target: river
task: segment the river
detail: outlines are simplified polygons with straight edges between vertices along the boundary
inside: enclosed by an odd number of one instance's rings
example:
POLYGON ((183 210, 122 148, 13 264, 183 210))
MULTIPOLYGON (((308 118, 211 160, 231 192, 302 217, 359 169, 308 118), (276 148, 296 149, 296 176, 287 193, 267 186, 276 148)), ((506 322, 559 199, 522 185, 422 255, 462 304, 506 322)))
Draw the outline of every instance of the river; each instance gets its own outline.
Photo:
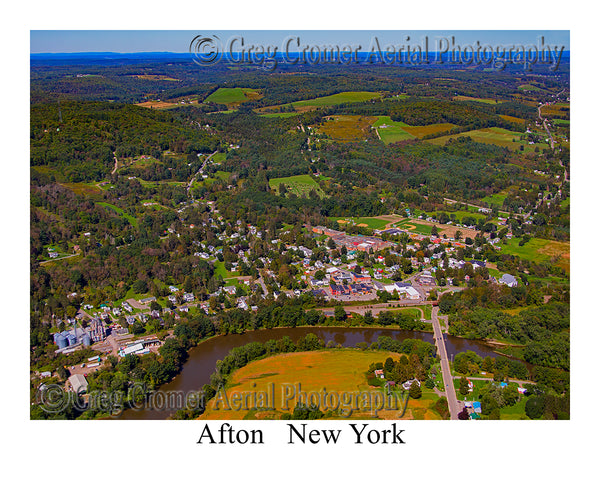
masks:
MULTIPOLYGON (((331 340, 345 347, 354 347, 357 343, 364 342, 371 343, 377 340, 378 336, 385 335, 397 340, 412 338, 434 343, 432 333, 365 327, 356 328, 340 327, 298 327, 294 328, 279 328, 267 330, 260 330, 214 337, 191 349, 188 358, 181 371, 173 380, 159 388, 160 394, 177 391, 186 393, 197 391, 205 384, 209 383, 210 376, 215 370, 217 360, 223 359, 231 349, 254 341, 263 343, 271 339, 278 339, 288 335, 294 342, 309 333, 313 333, 326 343, 331 340)), ((494 352, 492 347, 481 341, 471 340, 445 335, 447 352, 450 357, 462 351, 471 350, 483 357, 488 356, 495 357, 499 355, 494 352)), ((131 420, 146 420, 165 419, 174 411, 145 409, 135 410, 129 409, 116 418, 131 420)))

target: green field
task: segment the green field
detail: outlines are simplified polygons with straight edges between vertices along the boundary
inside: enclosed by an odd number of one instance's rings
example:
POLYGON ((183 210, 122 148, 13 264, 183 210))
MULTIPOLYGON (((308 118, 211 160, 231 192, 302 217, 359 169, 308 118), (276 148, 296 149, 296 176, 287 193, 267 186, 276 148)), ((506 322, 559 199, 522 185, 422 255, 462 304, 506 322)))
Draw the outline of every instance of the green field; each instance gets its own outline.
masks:
POLYGON ((504 201, 508 195, 503 193, 499 193, 495 194, 489 195, 480 199, 480 201, 484 202, 488 204, 495 205, 499 207, 502 207, 504 201))
POLYGON ((382 141, 387 145, 396 142, 415 138, 415 136, 405 131, 402 127, 408 127, 409 125, 403 122, 395 122, 388 116, 379 116, 376 122, 372 126, 376 128, 382 141))
POLYGON ((447 214, 451 218, 453 222, 455 221, 462 224, 464 217, 471 217, 477 220, 484 220, 488 217, 486 215, 478 212, 468 211, 463 210, 455 211, 445 211, 439 210, 435 212, 438 216, 443 212, 447 214))
POLYGON ((524 84, 526 85, 521 85, 517 88, 520 90, 525 91, 540 91, 541 89, 534 85, 528 84, 524 84))
POLYGON ((97 204, 103 206, 112 210, 118 214, 120 216, 128 220, 131 225, 135 227, 136 227, 138 222, 137 218, 134 217, 128 214, 121 208, 111 204, 104 202, 97 202, 97 204))
POLYGON ((471 101, 483 103, 488 104, 492 104, 503 103, 500 101, 495 99, 483 98, 472 97, 468 96, 459 95, 454 97, 453 96, 453 100, 460 101, 471 101))
POLYGON ((213 265, 214 265, 215 269, 214 271, 214 275, 219 275, 224 279, 236 276, 239 275, 235 272, 231 272, 226 269, 224 265, 224 262, 219 261, 215 261, 213 265))
POLYGON ((321 107, 337 105, 345 103, 351 103, 362 102, 381 97, 381 94, 376 92, 362 92, 344 92, 328 96, 320 97, 313 99, 294 102, 292 104, 295 108, 312 107, 321 107))
POLYGON ((311 175, 306 174, 297 176, 274 178, 269 180, 269 187, 273 189, 278 193, 279 191, 279 185, 283 183, 285 185, 289 192, 293 193, 300 197, 304 195, 308 198, 309 193, 313 188, 317 194, 321 198, 327 197, 318 184, 311 175))
POLYGON ((570 257, 570 244, 565 242, 559 242, 545 239, 533 238, 522 246, 519 246, 520 239, 516 238, 508 239, 506 245, 500 244, 502 253, 519 256, 521 258, 539 263, 550 261, 554 257, 561 257, 557 265, 569 271, 570 257))
POLYGON ((329 217, 330 220, 335 221, 341 224, 348 223, 352 225, 366 226, 372 229, 380 229, 384 228, 390 221, 372 217, 329 217))
POLYGON ((515 150, 523 146, 525 152, 533 152, 536 147, 544 148, 548 147, 546 143, 541 143, 530 145, 524 140, 520 140, 522 133, 512 131, 497 127, 487 128, 460 133, 460 134, 444 136, 428 140, 431 143, 444 146, 449 139, 467 136, 471 138, 475 142, 491 144, 509 148, 515 150))
POLYGON ((261 98, 261 96, 259 92, 253 89, 236 87, 237 88, 220 88, 207 97, 204 101, 205 103, 210 102, 218 104, 222 104, 230 106, 261 98))
POLYGON ((424 235, 431 235, 432 226, 428 225, 424 225, 419 223, 413 222, 412 223, 410 219, 406 219, 394 224, 394 227, 405 230, 410 234, 413 233, 424 235))
POLYGON ((281 112, 277 113, 270 113, 262 114, 261 116, 268 118, 286 118, 299 115, 302 112, 281 112))

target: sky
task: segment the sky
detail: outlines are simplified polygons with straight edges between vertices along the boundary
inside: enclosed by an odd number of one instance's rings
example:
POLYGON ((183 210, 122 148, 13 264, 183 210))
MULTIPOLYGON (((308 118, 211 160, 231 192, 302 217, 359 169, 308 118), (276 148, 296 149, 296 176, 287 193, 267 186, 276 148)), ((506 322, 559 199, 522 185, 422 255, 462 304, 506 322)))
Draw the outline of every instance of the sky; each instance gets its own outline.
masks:
POLYGON ((343 45, 353 45, 360 44, 367 48, 376 36, 382 48, 388 45, 414 45, 424 43, 424 37, 428 38, 430 51, 437 51, 441 41, 451 45, 453 36, 456 46, 481 44, 494 46, 539 45, 543 36, 545 45, 558 46, 570 51, 570 32, 566 30, 397 30, 251 30, 205 30, 201 31, 189 30, 160 31, 142 30, 30 30, 30 53, 116 52, 121 53, 144 52, 188 52, 191 40, 197 35, 216 36, 225 44, 234 36, 242 36, 246 45, 256 44, 265 46, 272 45, 281 47, 289 36, 299 37, 301 45, 322 45, 326 44, 343 45))

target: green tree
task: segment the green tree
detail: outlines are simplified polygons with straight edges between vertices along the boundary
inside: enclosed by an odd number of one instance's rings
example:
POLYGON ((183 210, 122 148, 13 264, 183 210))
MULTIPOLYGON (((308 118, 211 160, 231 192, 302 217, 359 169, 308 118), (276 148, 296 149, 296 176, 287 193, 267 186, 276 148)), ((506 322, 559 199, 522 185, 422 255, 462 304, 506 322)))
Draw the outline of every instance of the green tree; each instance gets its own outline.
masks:
POLYGON ((412 398, 416 399, 421 398, 422 394, 421 388, 418 382, 414 381, 411 385, 409 389, 409 396, 412 398))
POLYGON ((463 376, 463 377, 460 378, 459 385, 459 390, 460 394, 464 396, 468 394, 469 392, 469 383, 467 378, 463 376))
POLYGON ((537 395, 530 397, 527 401, 525 405, 525 412, 528 417, 532 419, 537 419, 543 414, 545 406, 543 396, 537 395))
POLYGON ((347 319, 347 314, 343 307, 344 306, 338 305, 334 308, 334 318, 336 322, 343 322, 347 319))

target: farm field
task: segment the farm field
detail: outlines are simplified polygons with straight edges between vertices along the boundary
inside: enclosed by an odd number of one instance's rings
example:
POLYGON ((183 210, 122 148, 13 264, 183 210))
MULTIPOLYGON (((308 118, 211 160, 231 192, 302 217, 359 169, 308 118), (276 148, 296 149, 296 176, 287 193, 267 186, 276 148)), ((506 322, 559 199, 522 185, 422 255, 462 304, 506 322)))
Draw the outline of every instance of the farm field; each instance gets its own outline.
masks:
POLYGON ((305 194, 308 198, 309 192, 314 189, 317 194, 321 198, 327 197, 318 184, 311 175, 306 174, 297 176, 274 178, 269 180, 269 187, 276 190, 277 194, 279 191, 279 185, 283 183, 290 192, 295 194, 300 197, 305 194))
MULTIPOLYGON (((396 360, 401 356, 397 353, 378 351, 362 351, 351 349, 336 349, 307 352, 297 352, 278 355, 255 361, 234 372, 228 380, 225 390, 228 399, 236 392, 266 392, 270 388, 274 388, 275 411, 224 410, 223 402, 216 406, 216 397, 210 401, 205 412, 199 419, 205 420, 244 419, 277 419, 284 413, 291 413, 295 404, 295 400, 284 402, 285 385, 294 386, 300 384, 302 392, 322 392, 324 387, 329 392, 359 392, 366 391, 377 392, 377 388, 368 386, 365 375, 370 364, 376 362, 384 362, 386 358, 391 357, 396 360)), ((423 397, 417 400, 409 399, 405 418, 439 418, 436 412, 429 410, 437 399, 437 395, 424 391, 423 397)), ((398 418, 399 412, 395 410, 378 412, 382 418, 398 418)), ((350 418, 370 416, 370 412, 358 412, 352 414, 350 418)))
POLYGON ((176 78, 175 78, 164 75, 163 75, 141 74, 139 75, 131 75, 132 77, 141 79, 145 80, 160 81, 167 81, 177 82, 182 81, 176 78))
POLYGON ((227 105, 229 109, 245 102, 262 98, 262 94, 256 90, 249 88, 243 88, 237 87, 235 88, 220 88, 207 97, 204 101, 204 103, 211 102, 219 104, 227 105))
POLYGON ((544 148, 548 146, 545 142, 531 145, 525 140, 521 141, 520 138, 522 134, 519 132, 515 132, 497 127, 478 129, 453 135, 444 136, 429 140, 428 141, 434 144, 440 145, 444 145, 449 139, 467 136, 471 137, 474 142, 487 143, 509 148, 514 150, 519 149, 522 145, 525 152, 533 152, 536 147, 544 148))
POLYGON ((539 91, 542 90, 538 87, 534 85, 530 84, 519 85, 518 89, 524 91, 539 91))
POLYGON ((570 112, 570 105, 567 103, 558 103, 551 105, 545 105, 541 107, 541 112, 542 116, 555 117, 567 117, 570 112))
POLYGON ((280 112, 276 113, 267 113, 260 115, 267 118, 287 118, 299 115, 302 112, 280 112))
POLYGON ((263 114, 278 113, 279 108, 292 106, 298 111, 293 113, 301 113, 318 109, 317 108, 337 105, 345 103, 354 103, 366 101, 381 97, 381 94, 376 92, 359 92, 344 92, 327 96, 314 98, 314 99, 298 101, 282 105, 278 105, 260 108, 257 112, 263 114))
POLYGON ((323 123, 317 129, 317 134, 325 134, 333 140, 347 142, 360 140, 367 137, 367 136, 376 117, 365 117, 357 115, 338 115, 325 118, 323 123))
POLYGON ((526 123, 526 120, 521 118, 508 115, 499 115, 502 119, 515 123, 526 123))
POLYGON ((179 106, 179 104, 173 102, 157 101, 150 100, 148 101, 142 102, 135 104, 138 106, 151 109, 166 109, 173 108, 179 106))
POLYGON ((460 101, 473 101, 488 104, 495 104, 502 103, 502 101, 494 99, 484 98, 471 97, 469 96, 458 95, 453 97, 453 100, 460 101))
POLYGON ((448 131, 455 127, 455 125, 450 123, 441 123, 437 124, 433 124, 424 126, 408 126, 403 128, 406 132, 418 138, 423 138, 424 136, 441 132, 448 131))
POLYGON ((372 126, 376 128, 381 139, 386 145, 396 142, 414 138, 416 137, 402 128, 410 126, 403 122, 398 122, 394 121, 388 116, 378 116, 376 121, 372 126))

